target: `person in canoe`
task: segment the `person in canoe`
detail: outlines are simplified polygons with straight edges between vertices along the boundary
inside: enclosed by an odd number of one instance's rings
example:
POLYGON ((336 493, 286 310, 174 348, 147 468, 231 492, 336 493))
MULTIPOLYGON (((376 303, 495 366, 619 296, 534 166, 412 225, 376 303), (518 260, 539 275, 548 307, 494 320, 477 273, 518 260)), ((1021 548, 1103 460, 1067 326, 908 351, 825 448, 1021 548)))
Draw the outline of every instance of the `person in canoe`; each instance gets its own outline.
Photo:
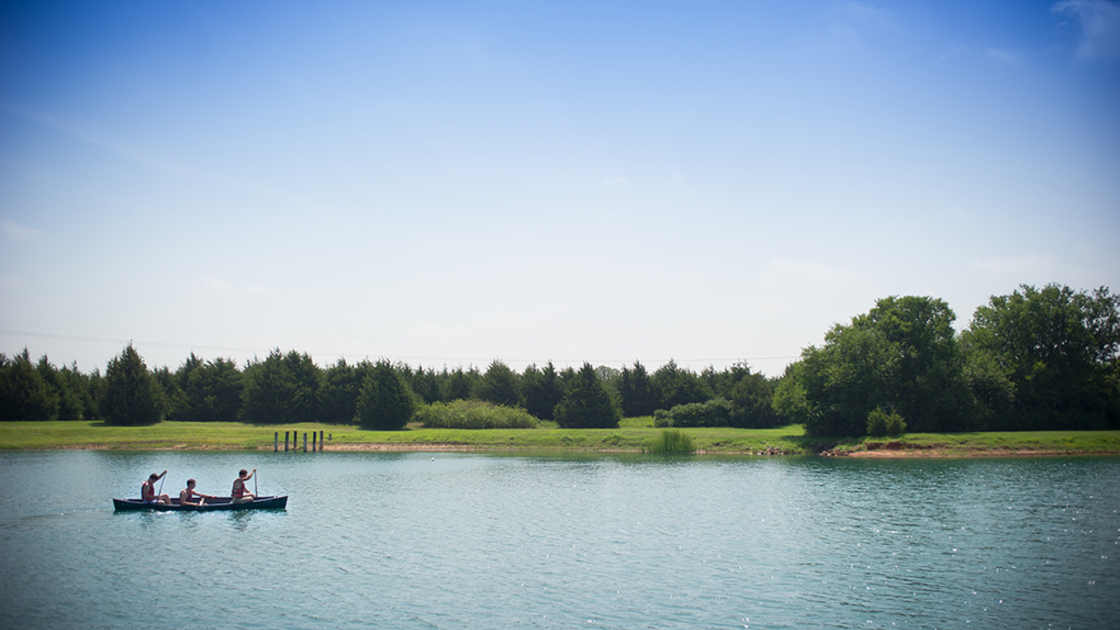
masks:
POLYGON ((245 484, 255 473, 257 469, 253 468, 252 472, 248 472, 244 469, 239 471, 239 477, 233 482, 232 493, 232 502, 236 503, 255 500, 255 496, 249 492, 245 484))
POLYGON ((170 496, 166 494, 157 494, 155 482, 161 480, 167 473, 167 469, 160 474, 152 473, 148 479, 141 485, 141 500, 148 504, 170 505, 170 496))
POLYGON ((196 481, 193 479, 189 479, 184 490, 180 492, 180 505, 192 506, 199 507, 204 505, 205 499, 215 499, 215 496, 201 493, 195 490, 196 481), (192 500, 196 497, 198 497, 197 501, 192 500))

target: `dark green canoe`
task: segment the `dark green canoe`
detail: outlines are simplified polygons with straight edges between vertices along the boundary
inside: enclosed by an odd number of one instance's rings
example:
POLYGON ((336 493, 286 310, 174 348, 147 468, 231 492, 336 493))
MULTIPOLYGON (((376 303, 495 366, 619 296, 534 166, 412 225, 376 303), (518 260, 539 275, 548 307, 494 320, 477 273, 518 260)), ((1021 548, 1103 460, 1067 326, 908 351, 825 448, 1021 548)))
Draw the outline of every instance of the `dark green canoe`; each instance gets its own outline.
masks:
POLYGON ((212 499, 206 499, 204 505, 200 506, 180 505, 179 498, 171 498, 171 505, 164 505, 145 503, 139 499, 113 499, 115 509, 119 511, 140 510, 173 511, 218 511, 260 509, 285 509, 288 496, 281 496, 259 497, 253 500, 233 503, 231 497, 220 497, 212 499))

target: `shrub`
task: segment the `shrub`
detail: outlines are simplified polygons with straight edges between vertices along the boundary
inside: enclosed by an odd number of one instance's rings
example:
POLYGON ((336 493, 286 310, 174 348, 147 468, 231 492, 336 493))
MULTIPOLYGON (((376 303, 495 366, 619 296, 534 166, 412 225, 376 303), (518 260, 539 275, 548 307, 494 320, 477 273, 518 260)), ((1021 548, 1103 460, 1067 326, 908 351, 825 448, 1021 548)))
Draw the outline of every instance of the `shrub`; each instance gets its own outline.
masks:
POLYGON ((695 453, 695 448, 692 440, 690 436, 682 431, 677 429, 668 429, 661 431, 660 436, 651 443, 646 451, 653 454, 668 455, 689 455, 695 453))
POLYGON ((867 434, 874 437, 881 437, 886 435, 897 436, 905 432, 906 424, 902 417, 897 413, 892 411, 888 413, 881 408, 877 408, 867 415, 867 434))
POLYGON ((867 435, 874 437, 880 437, 886 435, 887 431, 886 426, 886 422, 887 414, 881 408, 877 408, 868 414, 867 419, 867 435))
POLYGON ((903 418, 898 413, 892 413, 887 416, 886 425, 886 430, 889 435, 894 436, 900 435, 906 431, 907 425, 903 418))
POLYGON ((421 406, 414 417, 418 421, 426 428, 471 429, 500 429, 533 428, 538 426, 538 420, 521 408, 509 407, 478 400, 458 400, 447 403, 437 402, 421 406))
POLYGON ((730 403, 722 398, 715 398, 702 403, 692 403, 675 406, 668 411, 661 410, 655 411, 655 426, 662 427, 707 427, 730 426, 732 409, 730 403))

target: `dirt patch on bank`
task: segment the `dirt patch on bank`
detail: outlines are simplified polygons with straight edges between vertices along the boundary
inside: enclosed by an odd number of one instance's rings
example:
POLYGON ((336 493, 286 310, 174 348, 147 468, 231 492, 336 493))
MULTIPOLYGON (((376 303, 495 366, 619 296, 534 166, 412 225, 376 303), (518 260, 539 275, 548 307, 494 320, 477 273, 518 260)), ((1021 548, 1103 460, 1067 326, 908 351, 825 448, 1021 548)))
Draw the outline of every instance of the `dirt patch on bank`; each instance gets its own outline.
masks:
POLYGON ((420 452, 473 452, 491 450, 501 450, 500 447, 489 448, 459 444, 444 443, 399 444, 377 443, 343 443, 339 444, 329 444, 322 450, 334 452, 407 452, 411 451, 420 452))

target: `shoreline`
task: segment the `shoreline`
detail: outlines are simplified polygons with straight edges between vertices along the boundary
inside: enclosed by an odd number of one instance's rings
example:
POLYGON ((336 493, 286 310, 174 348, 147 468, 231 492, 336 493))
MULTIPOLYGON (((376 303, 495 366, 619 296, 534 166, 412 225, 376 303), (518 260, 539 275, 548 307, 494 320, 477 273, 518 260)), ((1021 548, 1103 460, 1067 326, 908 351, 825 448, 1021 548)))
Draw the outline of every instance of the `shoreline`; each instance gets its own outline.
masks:
MULTIPOLYGON (((316 443, 309 434, 324 433, 323 452, 448 452, 540 455, 612 453, 639 454, 649 450, 661 437, 664 430, 653 426, 652 418, 626 419, 615 429, 562 429, 549 426, 527 429, 429 429, 413 426, 400 431, 374 431, 350 425, 301 424, 256 426, 239 423, 167 422, 135 427, 114 427, 91 421, 0 422, 0 450, 271 451, 299 451, 316 443), (300 436, 284 450, 289 434, 300 436)), ((881 458, 1120 456, 1120 431, 989 432, 946 434, 907 434, 897 437, 820 438, 806 435, 800 424, 766 429, 751 429, 720 427, 681 429, 691 439, 696 456, 799 456, 881 458)))
MULTIPOLYGON (((937 459, 960 458, 1120 456, 1120 450, 1101 450, 1097 451, 1048 449, 967 448, 963 449, 929 447, 924 445, 907 448, 889 448, 825 450, 818 453, 786 452, 779 450, 747 451, 699 449, 691 455, 704 456, 778 457, 790 456, 871 459, 937 459)), ((532 455, 593 454, 643 454, 642 449, 614 448, 541 447, 522 445, 489 446, 448 443, 418 443, 357 442, 329 444, 319 452, 352 453, 406 453, 411 452, 472 453, 481 454, 492 453, 532 455)), ((272 451, 272 446, 243 447, 231 444, 152 446, 139 446, 133 442, 92 444, 68 444, 49 447, 5 448, 0 450, 13 451, 87 450, 92 451, 176 451, 195 452, 218 451, 272 451)), ((299 453, 301 449, 291 449, 291 453, 299 453)))

